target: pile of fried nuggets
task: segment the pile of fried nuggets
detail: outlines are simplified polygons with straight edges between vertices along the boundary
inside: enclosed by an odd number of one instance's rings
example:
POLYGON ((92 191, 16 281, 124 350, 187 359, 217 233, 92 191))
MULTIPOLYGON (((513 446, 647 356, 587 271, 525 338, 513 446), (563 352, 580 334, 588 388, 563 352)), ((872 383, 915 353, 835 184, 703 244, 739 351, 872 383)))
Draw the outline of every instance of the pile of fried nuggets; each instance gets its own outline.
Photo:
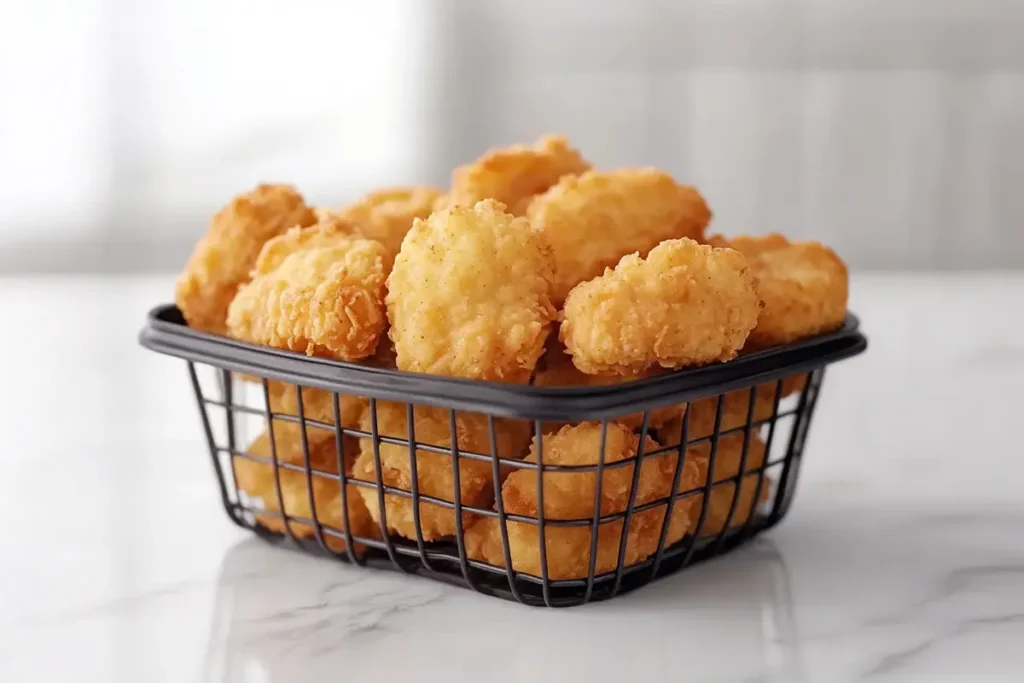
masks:
MULTIPOLYGON (((257 344, 405 371, 538 386, 609 385, 712 362, 836 329, 845 321, 848 272, 836 253, 816 242, 791 242, 782 236, 724 238, 704 235, 712 214, 699 192, 655 168, 596 170, 562 137, 546 136, 533 145, 497 149, 454 171, 450 189, 398 188, 376 192, 341 210, 314 209, 289 185, 262 185, 234 200, 214 216, 176 285, 176 302, 191 327, 257 344)), ((712 490, 703 524, 697 529, 701 495, 678 498, 666 520, 674 478, 679 493, 707 485, 711 445, 707 442, 688 447, 682 470, 677 474, 677 452, 685 404, 653 409, 648 422, 661 443, 645 435, 642 462, 634 505, 663 501, 633 514, 627 533, 625 564, 639 563, 656 552, 664 523, 666 547, 688 534, 711 535, 721 532, 738 496, 730 525, 742 525, 769 492, 771 482, 754 473, 738 478, 745 438, 748 444, 745 473, 764 467, 765 446, 757 432, 725 434, 718 442, 713 481, 733 480, 712 490)), ((338 414, 342 427, 370 431, 372 418, 378 434, 446 448, 455 440, 459 451, 539 461, 530 423, 464 412, 416 405, 409 428, 407 404, 377 401, 375 418, 365 397, 340 396, 338 414)), ((280 492, 270 463, 235 457, 238 486, 264 505, 257 521, 272 530, 284 531, 282 514, 313 518, 305 473, 279 467, 280 492)), ((340 531, 346 516, 351 534, 379 538, 382 532, 378 489, 349 483, 343 510, 338 480, 313 476, 313 502, 319 523, 340 531)), ((630 497, 643 415, 638 413, 607 422, 605 465, 633 458, 629 465, 604 469, 598 510, 602 516, 624 512, 630 497)), ((412 490, 409 446, 380 443, 378 468, 371 440, 343 437, 344 469, 352 478, 412 490)), ((597 473, 564 470, 543 473, 545 520, 590 520, 596 511, 597 473)), ((409 539, 440 540, 456 535, 455 512, 439 505, 421 501, 417 524, 409 497, 385 494, 386 532, 409 539)), ((598 462, 603 427, 597 423, 549 424, 542 435, 544 464, 593 465, 598 462)), ((591 525, 546 527, 547 574, 553 579, 586 577, 590 559, 591 525)), ((721 431, 744 427, 752 400, 755 421, 769 418, 776 402, 774 382, 723 396, 721 431)), ((506 565, 498 519, 464 512, 464 545, 470 557, 500 567, 506 565)), ((451 455, 418 449, 415 458, 419 494, 454 502, 455 480, 451 455)), ((303 465, 302 426, 277 418, 247 451, 267 459, 273 449, 279 462, 303 465)), ((499 491, 507 515, 538 516, 537 472, 505 466, 499 491)), ((464 506, 490 508, 497 495, 491 462, 459 458, 459 499, 464 506)), ((534 523, 507 522, 511 564, 518 571, 541 575, 539 528, 534 523)), ((334 430, 306 427, 310 467, 338 473, 338 450, 334 430)), ((596 573, 615 570, 624 523, 621 517, 598 527, 596 573)), ((300 393, 305 418, 335 424, 332 393, 305 387, 300 393)), ((705 438, 714 431, 716 397, 689 404, 689 440, 705 438)), ((293 385, 269 382, 269 406, 274 414, 297 415, 300 394, 293 385)), ((302 537, 314 536, 313 526, 292 520, 291 531, 302 537)), ((784 381, 783 394, 801 390, 802 376, 784 381)), ((334 550, 345 547, 340 537, 324 536, 334 550)))

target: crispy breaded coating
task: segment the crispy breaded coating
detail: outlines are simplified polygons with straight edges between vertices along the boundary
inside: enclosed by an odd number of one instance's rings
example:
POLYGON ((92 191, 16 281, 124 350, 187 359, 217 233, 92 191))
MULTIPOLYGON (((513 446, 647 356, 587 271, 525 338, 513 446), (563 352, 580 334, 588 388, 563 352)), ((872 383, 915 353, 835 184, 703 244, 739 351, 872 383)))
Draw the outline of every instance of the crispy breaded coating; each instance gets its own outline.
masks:
POLYGON ((265 243, 254 264, 250 274, 253 278, 270 273, 279 267, 287 257, 299 251, 328 247, 343 246, 351 244, 353 237, 358 237, 355 224, 333 216, 319 219, 314 225, 303 228, 294 227, 265 243))
POLYGON ((515 216, 523 215, 530 200, 534 195, 543 192, 556 183, 564 176, 579 174, 591 167, 568 142, 563 136, 542 136, 534 146, 516 145, 490 150, 474 162, 457 168, 453 171, 451 189, 444 206, 464 205, 471 206, 483 199, 494 199, 504 204, 515 216))
MULTIPOLYGON (((550 340, 541 362, 544 367, 535 373, 533 385, 544 387, 590 387, 614 385, 630 380, 619 375, 587 375, 573 365, 563 346, 555 340, 550 340)), ((655 429, 669 420, 682 414, 685 404, 676 404, 651 410, 648 425, 650 429, 655 429)), ((643 422, 643 411, 613 418, 617 422, 633 429, 641 429, 643 422)), ((544 432, 556 431, 566 424, 573 423, 544 422, 544 432)), ((633 379, 641 379, 662 374, 665 370, 654 368, 633 379)))
MULTIPOLYGON (((303 405, 303 414, 306 419, 329 424, 335 424, 332 392, 312 387, 302 387, 303 405)), ((298 415, 298 392, 295 384, 272 380, 268 380, 268 390, 271 410, 276 414, 298 415)), ((363 413, 369 404, 367 397, 339 393, 339 416, 343 428, 358 428, 363 413)), ((395 369, 393 344, 385 336, 381 340, 374 355, 361 362, 366 365, 377 368, 395 369)), ((308 431, 312 433, 327 431, 321 428, 311 427, 308 431)))
POLYGON ((213 217, 206 233, 197 243, 175 287, 175 301, 190 327, 219 334, 225 333, 228 308, 240 285, 249 281, 251 269, 265 242, 294 226, 308 226, 316 222, 316 216, 292 186, 263 184, 249 192, 236 197, 213 217))
POLYGON ((734 358, 758 320, 759 302, 743 256, 734 250, 713 248, 685 238, 664 242, 653 249, 645 260, 635 254, 623 257, 614 270, 574 288, 565 302, 560 336, 577 368, 588 374, 616 373, 626 376, 636 376, 657 365, 668 368, 705 364, 734 358))
POLYGON ((760 237, 743 236, 727 239, 715 236, 708 240, 717 245, 727 245, 743 253, 757 282, 757 291, 764 304, 756 327, 748 339, 747 348, 752 350, 789 343, 799 339, 838 329, 845 320, 848 296, 848 272, 844 263, 833 250, 817 242, 791 242, 779 233, 760 237))
POLYGON ((542 351, 556 313, 549 299, 553 268, 550 250, 541 236, 531 229, 527 221, 505 213, 503 204, 487 199, 471 207, 456 207, 435 213, 425 221, 417 220, 406 238, 388 281, 387 310, 391 326, 389 334, 395 345, 399 370, 495 381, 527 382, 542 351))
POLYGON ((383 244, 393 259, 400 249, 402 241, 416 218, 425 219, 433 212, 435 203, 444 195, 443 191, 433 187, 392 187, 371 192, 350 205, 336 210, 328 209, 321 214, 345 220, 353 224, 359 234, 369 239, 377 240, 383 244))
MULTIPOLYGON (((748 455, 743 468, 744 472, 754 472, 743 477, 735 510, 729 528, 743 525, 756 507, 753 502, 757 493, 759 503, 765 502, 771 495, 772 481, 767 475, 759 493, 757 489, 759 474, 753 471, 763 466, 766 458, 766 446, 754 428, 749 438, 748 455)), ((715 456, 714 483, 722 482, 739 475, 745 435, 739 432, 720 436, 715 456)), ((716 535, 723 529, 736 493, 735 481, 716 486, 712 489, 705 518, 700 527, 700 536, 716 535)), ((696 465, 699 471, 697 486, 704 486, 707 482, 712 443, 706 442, 689 446, 686 457, 696 465)), ((707 437, 713 433, 714 413, 701 415, 699 409, 691 416, 689 440, 707 437)), ((678 445, 681 431, 681 418, 666 424, 658 433, 668 446, 678 445)), ((742 415, 737 411, 723 412, 722 431, 745 426, 747 406, 743 406, 742 415)), ((691 516, 690 533, 697 532, 702 495, 693 497, 695 507, 691 516)))
MULTIPOLYGON (((247 448, 250 455, 267 458, 269 462, 260 462, 237 456, 233 460, 235 475, 240 489, 249 496, 260 500, 264 510, 276 514, 255 514, 257 522, 269 530, 285 533, 285 521, 280 517, 281 509, 273 467, 269 460, 271 454, 269 434, 263 433, 247 448)), ((339 481, 310 473, 318 521, 321 525, 339 533, 344 531, 344 510, 341 504, 339 481)), ((305 473, 278 467, 281 499, 287 516, 313 519, 305 473)), ((355 486, 350 484, 346 488, 349 529, 353 535, 379 538, 379 527, 374 523, 355 486)), ((310 468, 337 473, 336 441, 331 433, 328 439, 313 438, 309 443, 310 468)), ((275 440, 277 461, 300 465, 304 464, 301 443, 281 434, 275 420, 275 440)), ((315 528, 310 524, 292 521, 289 525, 298 538, 315 538, 315 528)), ((348 454, 357 452, 358 446, 351 437, 344 437, 344 449, 347 469, 351 466, 352 458, 348 454)), ((343 539, 323 533, 329 548, 336 551, 344 549, 345 545, 343 539)))
MULTIPOLYGON (((750 392, 748 388, 725 393, 722 400, 722 414, 720 433, 745 427, 750 405, 750 392)), ((693 401, 690 405, 690 421, 688 435, 689 440, 700 439, 711 435, 714 431, 714 426, 718 404, 718 396, 712 396, 693 401)), ((776 381, 758 385, 755 394, 752 423, 770 419, 773 411, 776 388, 776 381)), ((678 443, 683 414, 681 410, 670 422, 663 423, 658 431, 662 439, 674 443, 678 443), (664 436, 667 430, 671 438, 664 436)), ((806 382, 806 375, 794 375, 783 379, 781 399, 802 390, 806 382)), ((754 425, 755 431, 762 425, 754 425)))
POLYGON ((556 262, 556 283, 553 298, 559 306, 574 286, 601 275, 605 268, 614 266, 622 256, 637 252, 643 257, 663 240, 687 237, 700 240, 712 215, 703 198, 695 188, 677 184, 670 175, 653 167, 605 172, 590 171, 578 176, 566 177, 530 203, 527 215, 534 228, 541 231, 552 245, 556 262))
MULTIPOLYGON (((306 419, 330 424, 334 424, 333 392, 311 387, 302 387, 303 414, 306 419)), ((294 384, 275 381, 269 381, 268 386, 271 410, 276 414, 298 415, 298 392, 294 384)), ((339 413, 342 426, 346 428, 358 428, 360 418, 368 403, 368 399, 359 396, 339 394, 339 413)), ((315 431, 328 431, 321 428, 315 431)))
MULTIPOLYGON (((319 225, 282 236, 281 241, 295 241, 298 247, 266 272, 259 270, 251 282, 240 288, 228 311, 228 325, 231 336, 245 341, 342 360, 358 360, 373 354, 386 324, 383 302, 385 287, 387 253, 379 242, 342 234, 327 226, 319 225)), ((278 241, 272 240, 265 246, 265 265, 277 262, 278 241)))
MULTIPOLYGON (((455 502, 455 488, 451 454, 416 449, 417 485, 419 494, 455 502)), ((485 507, 493 501, 495 488, 491 462, 459 457, 459 492, 462 506, 485 507)), ((413 438, 417 443, 451 449, 450 410, 416 405, 413 420, 413 438)), ((409 446, 379 443, 380 480, 388 486, 412 492, 412 481, 409 446)), ((459 451, 487 455, 492 454, 488 417, 478 413, 456 412, 455 432, 459 451)), ((530 423, 495 418, 494 425, 498 457, 518 459, 523 455, 530 437, 530 423)), ((424 540, 432 540, 456 534, 456 520, 454 511, 429 502, 419 504, 419 523, 424 540)), ((411 498, 390 494, 384 496, 388 530, 410 539, 416 539, 416 528, 411 498)), ((406 404, 377 401, 377 434, 398 439, 409 440, 406 404)), ((353 468, 354 477, 376 483, 377 475, 372 439, 362 439, 360 454, 353 468)), ((377 488, 361 488, 360 492, 374 519, 379 522, 380 512, 377 488)), ((367 409, 361 421, 361 430, 372 431, 371 412, 367 409)), ((463 523, 468 525, 472 513, 463 513, 463 523)))
MULTIPOLYGON (((624 563, 628 565, 643 561, 657 551, 678 456, 672 452, 643 458, 634 505, 639 506, 665 499, 666 503, 635 513, 630 521, 624 563)), ((592 520, 597 496, 597 472, 556 471, 543 473, 545 520, 592 520)), ((553 526, 545 523, 545 544, 548 576, 552 579, 581 578, 588 574, 592 533, 592 526, 553 526)), ((595 423, 583 423, 576 426, 567 426, 542 440, 545 464, 570 465, 594 465, 599 461, 602 426, 595 423)), ((509 521, 507 527, 512 565, 515 570, 542 576, 539 527, 531 524, 509 521)), ((524 469, 511 473, 501 489, 505 513, 537 518, 539 507, 536 472, 524 469)), ((496 517, 477 520, 466 532, 466 546, 469 556, 500 567, 505 566, 500 525, 496 517)), ((600 515, 605 516, 625 511, 629 503, 635 463, 605 470, 601 478, 600 515)), ((595 575, 616 569, 624 522, 622 518, 599 524, 595 568, 595 575)), ((607 423, 605 463, 610 464, 636 457, 641 440, 625 426, 607 423)), ((682 539, 690 525, 694 496, 678 499, 673 507, 665 542, 666 547, 682 539)), ((694 463, 684 463, 677 491, 683 492, 697 487, 698 469, 694 463)), ((660 447, 651 439, 646 439, 644 452, 655 452, 660 447)), ((526 460, 537 462, 536 444, 526 460)))

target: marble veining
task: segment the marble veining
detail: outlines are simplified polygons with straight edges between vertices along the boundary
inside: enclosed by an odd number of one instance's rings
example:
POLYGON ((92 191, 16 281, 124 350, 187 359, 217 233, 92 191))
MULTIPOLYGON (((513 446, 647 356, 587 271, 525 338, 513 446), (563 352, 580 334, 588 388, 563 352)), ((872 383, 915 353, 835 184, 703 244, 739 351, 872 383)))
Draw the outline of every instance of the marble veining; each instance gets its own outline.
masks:
POLYGON ((167 297, 171 277, 8 280, 0 288, 0 317, 33 330, 32 340, 2 337, 5 385, 20 390, 2 392, 0 466, 0 681, 220 681, 294 683, 325 680, 645 681, 1019 681, 1024 679, 1024 477, 1018 437, 1024 367, 1024 328, 1004 314, 1024 299, 1024 276, 855 277, 852 303, 873 343, 868 353, 829 371, 809 438, 804 468, 790 517, 750 546, 611 601, 565 610, 528 608, 413 576, 365 570, 299 554, 251 537, 223 519, 182 362, 143 352, 133 340, 145 309, 167 297))

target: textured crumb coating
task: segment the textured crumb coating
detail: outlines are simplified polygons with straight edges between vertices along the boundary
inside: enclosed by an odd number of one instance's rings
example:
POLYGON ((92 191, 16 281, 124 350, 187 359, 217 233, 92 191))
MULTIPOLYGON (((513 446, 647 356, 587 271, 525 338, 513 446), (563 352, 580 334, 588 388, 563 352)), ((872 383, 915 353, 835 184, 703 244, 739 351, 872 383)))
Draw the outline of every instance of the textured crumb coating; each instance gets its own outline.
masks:
POLYGON ((494 199, 504 204, 515 215, 523 215, 529 202, 533 196, 546 190, 564 176, 579 174, 591 167, 563 136, 548 135, 541 138, 532 146, 516 145, 490 150, 474 162, 458 167, 453 171, 451 191, 436 208, 458 205, 471 206, 483 199, 494 199))
MULTIPOLYGON (((436 453, 418 447, 415 458, 418 494, 454 502, 456 490, 451 453, 436 453)), ((493 462, 460 457, 458 465, 459 479, 459 500, 463 506, 486 507, 494 500, 493 462)), ((417 443, 448 449, 452 448, 451 412, 445 409, 417 405, 414 410, 412 436, 417 443)), ((412 463, 408 446, 381 442, 378 448, 381 482, 387 486, 412 493, 412 463)), ((460 452, 491 455, 490 420, 485 414, 455 412, 455 444, 460 452)), ((410 437, 407 403, 376 402, 376 425, 369 409, 362 415, 361 430, 371 433, 375 426, 378 435, 407 441, 410 437)), ((499 457, 517 459, 522 457, 530 437, 529 422, 493 419, 495 443, 499 457)), ((419 522, 422 538, 430 540, 451 536, 457 532, 454 510, 429 502, 419 504, 419 522)), ((416 539, 416 522, 411 498, 389 493, 384 498, 387 529, 409 539, 416 539)), ((366 481, 376 482, 378 473, 372 439, 362 439, 360 454, 353 468, 354 477, 366 481)), ((379 522, 381 514, 377 488, 361 488, 360 492, 374 519, 379 522)), ((467 527, 473 517, 471 513, 463 513, 463 522, 467 527)))
MULTIPOLYGON (((743 452, 745 435, 741 432, 720 436, 715 453, 713 484, 719 484, 712 488, 703 522, 698 519, 704 495, 693 496, 694 505, 689 532, 697 535, 698 523, 700 536, 716 535, 723 530, 734 503, 736 507, 728 528, 742 526, 756 509, 755 501, 759 504, 765 502, 771 495, 772 481, 767 475, 759 488, 760 473, 756 471, 764 466, 767 453, 765 444, 758 434, 760 430, 754 429, 748 438, 747 459, 742 463, 744 473, 737 498, 735 481, 728 481, 739 475, 743 452)), ((687 447, 687 457, 698 469, 698 487, 707 485, 712 443, 708 441, 687 447)), ((701 415, 696 412, 692 417, 688 441, 708 437, 713 433, 714 413, 701 415)), ((681 420, 672 420, 658 432, 667 446, 678 446, 681 430, 681 420)), ((745 425, 746 410, 744 406, 742 418, 737 411, 722 420, 721 432, 745 425)))
POLYGON ((531 224, 545 235, 554 250, 556 265, 555 304, 560 305, 574 286, 598 276, 608 267, 614 266, 622 256, 637 252, 644 258, 651 249, 664 240, 686 237, 699 240, 712 215, 704 199, 695 188, 678 184, 670 175, 653 167, 604 172, 590 171, 578 176, 568 176, 532 201, 527 212, 531 224))
MULTIPOLYGON (((372 355, 386 326, 383 304, 387 253, 378 242, 348 235, 332 234, 328 244, 304 247, 285 256, 275 268, 259 275, 239 290, 229 309, 228 321, 231 336, 245 341, 342 360, 358 360, 372 355)), ((320 234, 320 227, 306 228, 313 235, 320 234)), ((267 245, 268 252, 277 246, 272 242, 267 245)))
MULTIPOLYGON (((655 553, 660 540, 678 457, 677 453, 670 452, 644 458, 640 467, 634 506, 640 506, 664 499, 665 503, 634 513, 626 533, 625 566, 641 562, 655 553)), ((590 520, 594 515, 598 478, 596 472, 555 471, 543 473, 545 520, 590 520)), ((546 526, 544 536, 548 576, 552 579, 580 578, 587 575, 591 558, 592 528, 590 524, 579 526, 546 526)), ((543 463, 553 465, 592 465, 600 462, 602 427, 594 422, 568 426, 542 439, 543 463)), ((530 523, 509 521, 506 526, 513 569, 538 576, 542 574, 540 528, 530 523)), ((540 507, 536 471, 519 470, 509 475, 501 489, 505 513, 536 518, 540 507)), ((470 556, 500 567, 505 565, 500 523, 496 518, 480 518, 466 533, 466 547, 470 556)), ((602 516, 625 512, 632 490, 635 461, 626 466, 604 470, 601 481, 599 512, 602 516)), ((599 524, 594 562, 596 575, 607 572, 617 567, 620 542, 623 536, 624 520, 620 518, 599 524)), ((608 464, 636 458, 641 439, 625 426, 609 422, 605 434, 604 462, 608 464)), ((690 526, 693 507, 692 497, 677 499, 667 524, 665 546, 679 541, 690 526)), ((677 492, 692 490, 697 486, 698 468, 693 462, 683 464, 677 492)), ((658 444, 649 438, 644 441, 644 453, 659 450, 658 444)), ((537 462, 537 453, 535 444, 526 460, 537 462)))
MULTIPOLYGON (((255 514, 256 521, 269 530, 284 533, 285 523, 281 516, 282 510, 286 516, 312 520, 313 514, 305 473, 278 467, 276 480, 272 462, 256 461, 237 456, 233 460, 234 472, 240 489, 250 497, 260 500, 261 509, 274 514, 255 514)), ((338 533, 343 533, 345 528, 345 510, 342 506, 339 480, 311 473, 310 477, 316 509, 316 522, 338 533)), ((379 538, 379 528, 373 521, 355 486, 346 486, 346 503, 350 534, 379 538)), ((314 469, 337 472, 336 442, 333 437, 329 439, 317 439, 309 442, 310 467, 314 469)), ((275 444, 277 461, 301 465, 304 461, 300 442, 293 440, 293 435, 280 434, 275 423, 275 444)), ((247 449, 248 454, 269 460, 271 456, 270 439, 268 433, 262 433, 247 449)), ((312 538, 316 536, 313 524, 290 520, 289 525, 293 534, 300 538, 312 538)), ((334 535, 323 533, 325 541, 331 549, 337 551, 345 548, 344 540, 334 535)), ((345 451, 354 453, 357 446, 350 437, 343 437, 346 444, 345 451)))
POLYGON ((511 217, 497 201, 485 200, 472 207, 455 207, 432 214, 426 221, 417 220, 405 240, 388 280, 387 311, 391 326, 389 334, 395 346, 397 367, 401 370, 493 381, 528 382, 557 314, 549 299, 554 267, 549 247, 524 219, 511 217))
POLYGON ((206 233, 198 242, 176 283, 175 300, 190 327, 219 334, 226 332, 227 310, 239 287, 250 279, 250 271, 265 242, 294 226, 308 226, 316 222, 316 216, 297 191, 289 185, 264 184, 236 197, 213 217, 206 233))
POLYGON ((644 259, 635 254, 623 257, 614 270, 574 288, 565 302, 560 335, 577 368, 588 374, 615 373, 635 377, 656 365, 675 368, 728 360, 735 357, 756 323, 760 305, 744 258, 738 251, 712 248, 685 238, 663 242, 644 259))
POLYGON ((764 304, 756 327, 748 339, 748 349, 754 350, 788 343, 807 337, 837 329, 843 325, 847 310, 849 279, 846 265, 833 250, 817 242, 792 242, 779 233, 758 237, 743 236, 727 239, 715 236, 707 240, 712 244, 731 247, 743 253, 756 280, 757 291, 764 304))
POLYGON ((433 212, 435 204, 445 195, 442 190, 431 187, 390 187, 371 192, 343 208, 320 210, 321 215, 343 220, 352 224, 359 235, 381 242, 389 252, 392 260, 399 251, 403 240, 416 218, 425 219, 433 212))

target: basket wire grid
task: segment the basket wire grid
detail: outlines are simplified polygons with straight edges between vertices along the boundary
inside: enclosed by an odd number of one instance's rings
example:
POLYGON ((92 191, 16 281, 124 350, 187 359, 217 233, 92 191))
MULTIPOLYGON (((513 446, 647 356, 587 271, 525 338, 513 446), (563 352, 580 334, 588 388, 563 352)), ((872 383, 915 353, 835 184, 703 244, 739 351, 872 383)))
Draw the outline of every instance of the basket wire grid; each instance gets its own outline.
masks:
MULTIPOLYGON (((381 432, 378 414, 383 401, 395 406, 396 391, 365 391, 366 416, 359 429, 342 427, 341 402, 353 393, 330 390, 331 422, 307 417, 303 393, 327 389, 292 380, 296 375, 234 361, 199 348, 189 337, 213 337, 185 329, 180 332, 190 350, 170 348, 168 330, 143 330, 143 345, 186 359, 223 505, 232 522, 267 539, 282 540, 301 549, 358 565, 415 573, 528 605, 569 606, 615 597, 702 560, 727 552, 781 521, 792 503, 807 436, 828 363, 863 351, 867 341, 857 333, 855 319, 837 339, 846 343, 827 352, 804 353, 801 363, 775 363, 768 371, 748 372, 672 399, 621 410, 621 414, 641 415, 636 455, 606 462, 608 430, 618 415, 596 417, 581 411, 576 422, 589 421, 600 426, 600 442, 592 464, 570 465, 545 462, 545 447, 555 415, 540 410, 517 421, 529 424, 535 461, 499 453, 496 420, 517 420, 515 407, 502 413, 490 404, 467 410, 467 402, 410 392, 402 400, 408 432, 406 439, 381 432), (581 518, 550 518, 544 501, 552 473, 592 475, 595 489, 591 515, 581 518), (567 578, 550 576, 548 537, 573 527, 589 529, 589 553, 583 553, 587 572, 567 578), (467 551, 466 520, 495 519, 500 533, 502 563, 493 564, 467 551), (501 494, 503 478, 518 469, 535 475, 536 514, 518 514, 508 510, 501 494), (417 471, 422 453, 440 454, 451 464, 452 500, 423 493, 417 471), (664 497, 637 502, 643 463, 658 457, 673 458, 672 485, 664 497), (485 505, 463 500, 460 478, 464 460, 488 464, 494 495, 485 505), (450 446, 416 440, 414 413, 422 404, 447 413, 450 446), (628 561, 631 524, 638 515, 655 510, 660 518, 656 547, 635 561, 628 561), (274 501, 253 499, 239 486, 237 464, 244 460, 272 470, 274 501), (379 534, 358 533, 350 520, 349 497, 362 488, 377 503, 379 534), (516 548, 510 541, 510 525, 529 525, 537 530, 538 571, 518 570, 516 548), (457 425, 458 415, 472 412, 485 418, 489 453, 460 448, 457 425), (602 491, 607 474, 621 467, 633 468, 625 509, 602 510, 602 491), (408 458, 409 487, 387 484, 382 477, 381 445, 403 448, 408 458), (387 496, 410 500, 415 538, 405 538, 389 532, 387 496), (420 527, 423 510, 434 506, 452 512, 456 533, 429 541, 420 527), (301 446, 301 463, 281 459, 273 430, 295 424, 301 446), (282 473, 300 474, 310 516, 295 514, 283 492, 282 473), (333 433, 334 459, 329 470, 314 466, 310 456, 311 434, 333 433), (374 478, 357 478, 346 472, 347 450, 354 443, 372 455, 374 478), (742 441, 738 469, 720 477, 715 466, 724 436, 742 441), (715 406, 712 431, 691 439, 691 407, 700 399, 715 406), (315 490, 320 481, 328 481, 340 500, 340 524, 325 520, 315 490), (678 404, 683 418, 674 435, 655 430, 650 419, 655 408, 678 404), (680 539, 669 543, 669 524, 676 506, 698 496, 690 511, 695 520, 680 539), (696 446, 706 454, 704 480, 686 490, 680 486, 682 473, 696 446), (298 398, 294 413, 271 410, 271 382, 293 388, 298 398), (614 567, 598 570, 600 531, 612 524, 614 567), (252 453, 242 432, 257 424, 268 433, 269 454, 252 453), (727 397, 743 396, 746 410, 739 426, 723 428, 727 397), (715 492, 726 488, 724 517, 707 527, 715 492), (763 460, 748 465, 754 438, 763 441, 763 460), (669 445, 644 452, 648 434, 669 445), (784 384, 799 379, 797 391, 784 398, 784 384), (769 411, 754 406, 767 388, 769 411), (751 481, 754 489, 749 506, 742 500, 751 481)), ((238 346, 238 342, 216 340, 213 344, 238 346)), ((253 346, 247 353, 268 353, 253 346)))
MULTIPOLYGON (((285 538, 304 549, 330 555, 343 561, 427 574, 483 592, 529 604, 569 605, 607 598, 729 549, 780 521, 792 499, 805 439, 825 370, 807 373, 805 389, 796 397, 794 409, 780 410, 783 380, 778 380, 770 416, 755 420, 756 386, 743 392, 750 396, 745 425, 722 431, 723 395, 717 396, 714 433, 697 439, 688 439, 689 413, 684 411, 678 444, 644 453, 643 445, 650 430, 650 411, 645 411, 640 429, 641 445, 636 455, 610 464, 604 460, 609 419, 601 421, 602 441, 595 465, 551 465, 497 456, 494 416, 487 416, 491 454, 459 450, 457 436, 448 448, 378 433, 376 399, 369 399, 370 430, 340 428, 339 394, 333 394, 334 424, 307 419, 300 401, 297 415, 271 412, 268 381, 262 378, 263 409, 236 401, 236 383, 230 371, 221 369, 216 399, 205 395, 194 363, 188 364, 225 510, 235 523, 269 537, 285 538), (751 477, 757 477, 752 500, 759 501, 764 490, 773 489, 767 500, 739 524, 733 524, 742 496, 733 492, 724 524, 717 533, 698 537, 689 533, 681 542, 666 547, 668 524, 662 523, 656 551, 648 560, 625 565, 627 534, 621 534, 615 571, 596 574, 598 527, 620 520, 625 531, 635 514, 659 507, 668 521, 678 500, 701 495, 696 528, 701 528, 708 513, 712 490, 728 486, 735 492, 751 477), (491 461, 493 489, 500 492, 503 468, 525 469, 537 473, 537 516, 506 514, 501 495, 495 495, 493 510, 462 504, 459 459, 491 461), (558 472, 596 473, 594 515, 589 519, 545 519, 543 474, 558 472), (592 529, 587 577, 576 579, 551 579, 548 575, 546 532, 550 529, 586 525, 592 529), (318 505, 310 505, 311 518, 289 513, 282 494, 281 471, 299 472, 305 479, 306 495, 313 501, 316 477, 338 482, 343 524, 338 529, 318 517, 318 505), (701 487, 680 491, 679 482, 689 448, 709 443, 708 471, 714 472, 720 439, 731 434, 744 435, 738 473, 727 477, 707 477, 701 487), (497 518, 501 532, 504 568, 468 557, 464 541, 464 513, 497 518), (273 469, 277 509, 268 509, 242 496, 235 473, 235 457, 261 463, 273 469), (454 500, 446 500, 419 492, 416 451, 440 453, 451 458, 454 500), (644 460, 672 452, 677 455, 670 495, 637 506, 637 485, 644 460), (509 544, 508 521, 530 524, 539 528, 540 576, 514 571, 509 544), (382 538, 354 534, 349 518, 349 484, 376 490, 382 538), (605 471, 635 464, 626 510, 601 515, 599 504, 605 471), (418 517, 423 503, 453 510, 457 534, 449 542, 425 542, 418 517), (380 448, 381 443, 408 448, 411 477, 408 489, 385 484, 381 479, 380 448), (345 434, 372 445, 377 479, 370 482, 345 474, 345 434), (386 494, 411 499, 417 538, 407 540, 388 533, 386 494), (239 415, 260 415, 268 427, 271 457, 252 454, 239 443, 239 415), (339 474, 311 467, 308 430, 334 431, 339 474), (297 422, 304 459, 300 465, 278 459, 273 432, 275 422, 297 422), (764 431, 768 457, 757 467, 746 467, 752 436, 764 431), (226 443, 217 443, 212 424, 211 407, 223 408, 226 443), (280 518, 284 532, 269 531, 255 520, 255 516, 280 518), (313 538, 298 535, 292 525, 313 529, 313 538), (781 470, 774 488, 769 484, 768 471, 781 470), (779 441, 785 443, 781 457, 770 457, 779 441), (344 541, 343 550, 328 546, 331 537, 344 541)), ((533 437, 536 452, 543 454, 544 422, 536 420, 533 437)), ((456 434, 456 411, 448 410, 452 434, 456 434)), ((415 404, 405 404, 410 425, 415 404)))

